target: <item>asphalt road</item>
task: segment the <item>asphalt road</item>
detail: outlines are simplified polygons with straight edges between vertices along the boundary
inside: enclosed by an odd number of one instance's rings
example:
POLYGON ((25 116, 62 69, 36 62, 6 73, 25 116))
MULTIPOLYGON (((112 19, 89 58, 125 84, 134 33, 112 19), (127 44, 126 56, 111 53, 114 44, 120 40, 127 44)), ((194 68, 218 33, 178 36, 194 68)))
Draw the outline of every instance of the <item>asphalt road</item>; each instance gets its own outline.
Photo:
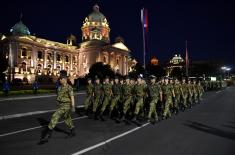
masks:
MULTIPOLYGON (((56 130, 53 134, 49 143, 42 145, 37 144, 39 140, 43 125, 47 124, 51 116, 51 112, 15 118, 0 120, 0 155, 22 154, 27 155, 47 154, 56 155, 78 154, 93 155, 166 155, 170 154, 179 155, 185 154, 186 155, 233 155, 235 151, 235 87, 230 87, 222 91, 215 91, 206 93, 202 104, 196 106, 192 109, 181 113, 168 120, 162 121, 155 125, 145 124, 141 127, 137 127, 133 124, 127 125, 123 123, 118 124, 111 120, 103 122, 93 120, 73 113, 74 124, 75 122, 77 136, 72 138, 66 138, 67 129, 63 122, 58 125, 56 130)), ((0 102, 0 114, 11 114, 56 108, 54 98, 49 96, 48 98, 37 99, 19 100, 17 104, 6 101, 0 102), (17 107, 22 105, 28 108, 27 110, 17 107), (4 111, 1 107, 5 107, 4 111), (11 112, 4 112, 9 110, 11 112)), ((78 95, 77 100, 77 105, 82 103, 84 95, 78 95)))

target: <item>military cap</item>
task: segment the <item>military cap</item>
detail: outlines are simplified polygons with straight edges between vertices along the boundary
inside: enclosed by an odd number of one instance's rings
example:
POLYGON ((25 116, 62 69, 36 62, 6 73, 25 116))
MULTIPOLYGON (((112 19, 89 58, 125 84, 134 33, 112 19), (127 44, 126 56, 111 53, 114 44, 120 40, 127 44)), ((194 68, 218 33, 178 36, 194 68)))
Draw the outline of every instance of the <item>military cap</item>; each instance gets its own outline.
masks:
POLYGON ((152 75, 150 75, 149 78, 152 79, 156 79, 156 76, 152 75))
POLYGON ((87 81, 93 80, 89 77, 88 76, 87 81))
POLYGON ((170 78, 166 76, 165 78, 164 76, 164 79, 168 79, 170 78))
POLYGON ((65 78, 69 77, 67 75, 67 71, 65 70, 61 70, 60 73, 60 79, 65 78))
POLYGON ((125 79, 130 79, 130 77, 128 76, 126 76, 125 79))
POLYGON ((142 77, 143 76, 139 75, 137 77, 138 80, 139 78, 142 79, 142 77))
POLYGON ((95 76, 95 80, 99 79, 99 77, 97 76, 95 76))
POLYGON ((105 76, 105 79, 109 79, 109 76, 105 76))

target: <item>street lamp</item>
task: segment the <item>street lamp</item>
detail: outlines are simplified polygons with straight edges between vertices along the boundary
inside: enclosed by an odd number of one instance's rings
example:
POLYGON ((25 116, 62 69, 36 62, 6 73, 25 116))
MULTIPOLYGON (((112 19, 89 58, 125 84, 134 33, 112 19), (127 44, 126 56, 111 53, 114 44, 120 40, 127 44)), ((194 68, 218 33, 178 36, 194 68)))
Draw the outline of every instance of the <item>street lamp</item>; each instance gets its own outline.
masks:
POLYGON ((228 79, 229 77, 229 73, 231 69, 232 68, 224 66, 220 68, 224 71, 224 74, 227 70, 228 74, 228 79))

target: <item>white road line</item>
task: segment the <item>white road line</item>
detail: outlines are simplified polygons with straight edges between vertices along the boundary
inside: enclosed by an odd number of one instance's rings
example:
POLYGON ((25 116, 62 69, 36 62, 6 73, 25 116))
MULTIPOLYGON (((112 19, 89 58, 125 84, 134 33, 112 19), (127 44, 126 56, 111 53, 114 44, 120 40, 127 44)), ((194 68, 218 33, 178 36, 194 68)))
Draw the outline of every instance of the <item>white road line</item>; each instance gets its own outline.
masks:
MULTIPOLYGON (((37 111, 24 113, 14 114, 10 115, 0 116, 0 120, 4 120, 13 118, 17 118, 21 117, 34 115, 47 113, 57 111, 55 110, 45 110, 43 111, 37 111)), ((76 107, 78 108, 82 108, 85 106, 83 105, 79 106, 76 107)))
POLYGON ((147 123, 139 127, 137 127, 135 128, 125 132, 114 137, 106 140, 104 141, 89 147, 84 149, 72 154, 73 155, 80 155, 87 152, 97 148, 101 146, 111 142, 122 137, 127 135, 146 126, 150 123, 147 123))
POLYGON ((223 91, 221 90, 219 91, 215 92, 217 93, 221 93, 223 91))
MULTIPOLYGON (((35 96, 21 97, 17 97, 7 98, 3 99, 5 98, 1 99, 0 98, 0 102, 4 101, 19 100, 26 100, 40 98, 47 98, 56 96, 56 94, 52 94, 54 95, 47 95, 35 96)), ((77 93, 74 95, 83 95, 87 93, 84 92, 79 92, 81 93, 77 93)))
MULTIPOLYGON (((0 138, 3 137, 16 134, 24 132, 29 131, 36 129, 38 129, 46 126, 37 126, 35 127, 34 127, 26 129, 16 131, 3 134, 0 135, 0 138)), ((85 118, 87 118, 87 116, 82 116, 84 117, 78 117, 71 120, 77 120, 85 118)), ((64 123, 64 121, 60 121, 62 122, 58 122, 58 124, 64 123)))

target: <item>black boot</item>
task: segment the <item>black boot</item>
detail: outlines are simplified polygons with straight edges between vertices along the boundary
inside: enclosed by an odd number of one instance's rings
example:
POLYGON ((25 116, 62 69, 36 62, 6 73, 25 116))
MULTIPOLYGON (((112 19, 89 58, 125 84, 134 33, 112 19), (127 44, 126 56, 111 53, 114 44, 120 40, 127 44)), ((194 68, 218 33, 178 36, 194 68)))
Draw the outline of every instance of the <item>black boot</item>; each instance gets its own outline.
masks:
POLYGON ((47 127, 43 132, 40 140, 39 144, 43 144, 47 142, 48 142, 48 141, 51 137, 53 130, 52 130, 47 127))
POLYGON ((75 129, 76 128, 71 128, 73 129, 70 129, 69 137, 73 137, 76 136, 75 129))

